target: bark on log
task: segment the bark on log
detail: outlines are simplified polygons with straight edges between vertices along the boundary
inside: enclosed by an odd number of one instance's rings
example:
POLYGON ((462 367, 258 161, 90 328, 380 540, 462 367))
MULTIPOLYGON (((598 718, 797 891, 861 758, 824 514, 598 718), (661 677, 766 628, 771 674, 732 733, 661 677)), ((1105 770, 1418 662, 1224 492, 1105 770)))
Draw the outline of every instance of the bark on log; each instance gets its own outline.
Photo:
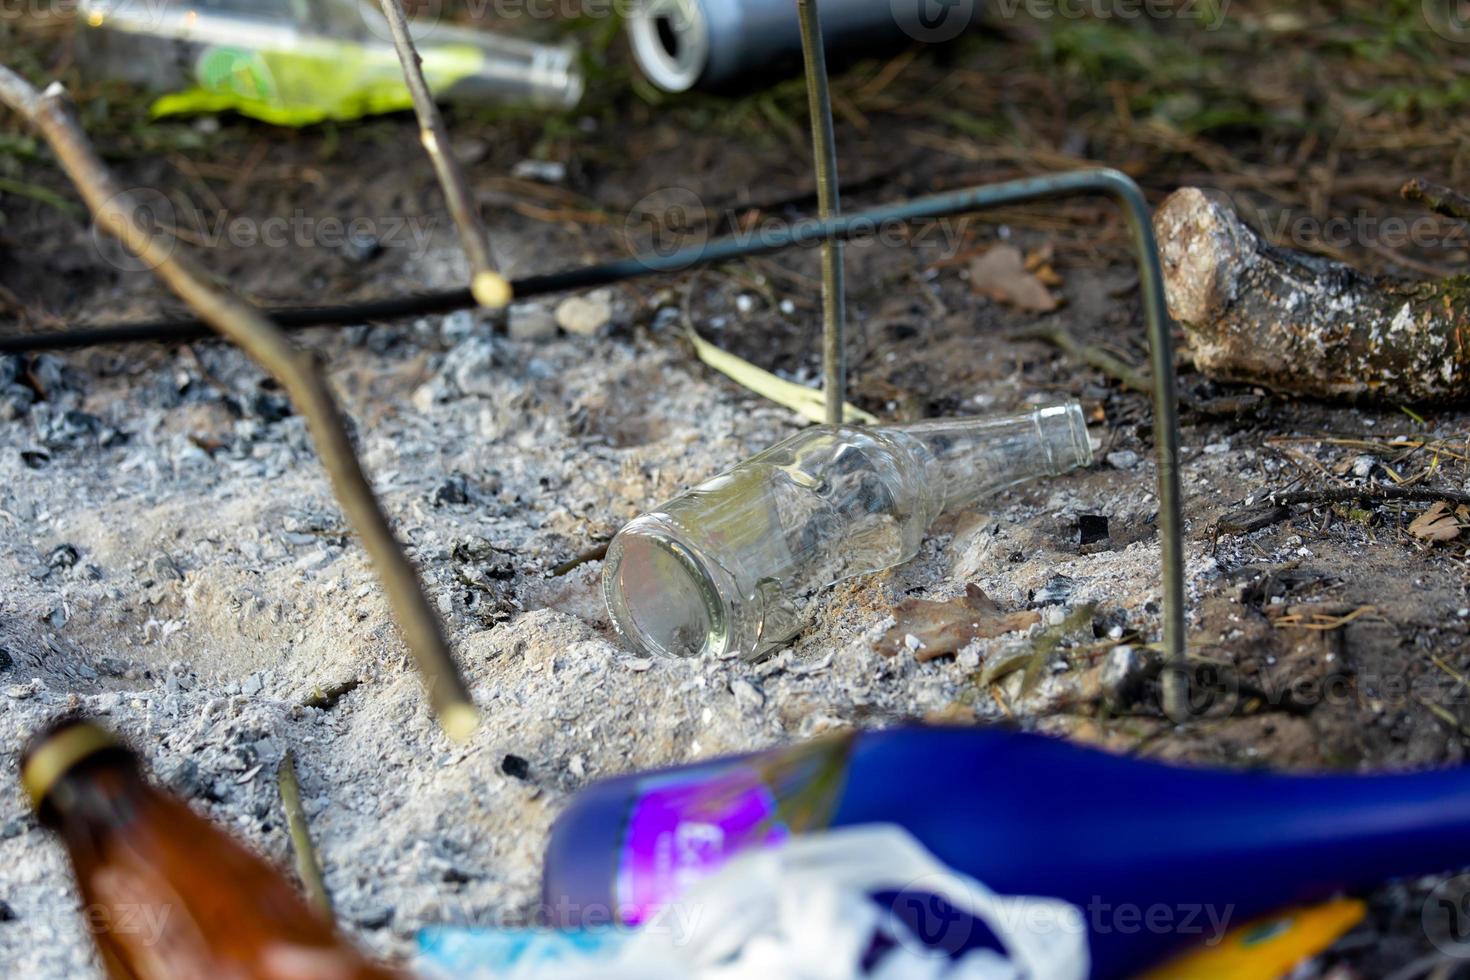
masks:
POLYGON ((1154 217, 1170 313, 1186 332, 1197 368, 1213 378, 1261 385, 1281 392, 1321 398, 1347 398, 1405 403, 1462 400, 1470 396, 1470 282, 1466 277, 1411 284, 1376 281, 1339 262, 1274 247, 1255 234, 1234 213, 1195 188, 1183 188, 1162 202, 1154 217))

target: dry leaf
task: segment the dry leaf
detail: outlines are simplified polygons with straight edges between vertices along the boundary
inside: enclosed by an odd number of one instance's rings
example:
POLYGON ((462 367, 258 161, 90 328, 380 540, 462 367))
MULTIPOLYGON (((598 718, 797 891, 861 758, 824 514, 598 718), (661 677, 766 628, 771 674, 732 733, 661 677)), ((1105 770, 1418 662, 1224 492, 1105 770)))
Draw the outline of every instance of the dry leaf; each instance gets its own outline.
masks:
POLYGON ((1043 265, 1032 271, 1037 279, 1045 285, 1049 287, 1060 287, 1063 283, 1063 279, 1055 270, 1051 265, 1043 265))
POLYGON ((1060 287, 1063 283, 1062 277, 1057 273, 1052 265, 1054 254, 1053 246, 1049 243, 1026 254, 1024 265, 1025 269, 1033 274, 1045 285, 1051 287, 1060 287))
POLYGON ((1438 501, 1408 525, 1408 532, 1415 537, 1431 542, 1443 542, 1453 540, 1461 533, 1461 521, 1444 501, 1438 501))
POLYGON ((1035 312, 1049 312, 1057 309, 1059 303, 1041 279, 1027 269, 1021 251, 1008 243, 995 246, 970 262, 971 287, 976 292, 997 301, 1035 312))
POLYGON ((913 653, 916 660, 921 662, 956 653, 974 639, 996 637, 1027 628, 1040 621, 1040 614, 1033 610, 1003 612, 976 584, 967 584, 966 595, 945 601, 909 599, 898 604, 894 610, 896 625, 889 629, 877 645, 878 652, 890 657, 911 646, 910 635, 919 642, 913 653))

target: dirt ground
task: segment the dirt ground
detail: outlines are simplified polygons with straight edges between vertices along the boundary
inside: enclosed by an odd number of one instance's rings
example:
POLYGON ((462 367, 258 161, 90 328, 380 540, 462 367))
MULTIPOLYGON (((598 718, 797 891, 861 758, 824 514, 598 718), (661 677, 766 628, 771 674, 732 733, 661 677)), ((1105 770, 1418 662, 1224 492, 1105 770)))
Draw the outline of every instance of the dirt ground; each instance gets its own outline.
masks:
MULTIPOLYGON (((882 575, 840 584, 790 649, 761 664, 645 662, 617 644, 598 594, 596 559, 552 573, 605 541, 625 519, 794 430, 799 420, 702 367, 682 337, 683 325, 771 370, 806 383, 819 377, 817 254, 810 249, 623 285, 597 294, 608 321, 592 337, 548 326, 557 297, 509 317, 467 313, 301 334, 324 357, 393 524, 420 566, 489 722, 469 746, 450 745, 434 727, 362 552, 343 525, 300 419, 259 369, 219 343, 107 348, 0 360, 0 709, 9 747, 48 717, 74 709, 99 714, 141 746, 158 775, 209 814, 284 863, 289 852, 272 773, 294 751, 339 917, 373 950, 403 955, 418 926, 445 921, 517 922, 531 914, 546 827, 569 795, 594 778, 907 717, 1016 723, 1126 752, 1235 766, 1364 771, 1460 763, 1470 738, 1470 580, 1464 539, 1429 545, 1405 530, 1425 503, 1300 506, 1284 519, 1247 533, 1232 524, 1268 491, 1404 482, 1470 492, 1470 413, 1456 407, 1298 403, 1261 393, 1219 385, 1181 365, 1181 387, 1202 401, 1264 394, 1246 412, 1184 415, 1190 650, 1224 690, 1185 725, 1166 723, 1153 689, 1121 704, 1103 690, 1102 663, 1119 642, 1157 639, 1159 582, 1151 413, 1145 397, 1037 341, 1014 335, 1037 325, 1056 326, 1136 364, 1146 363, 1125 227, 1104 201, 1025 207, 913 229, 847 249, 853 402, 889 420, 1008 409, 1073 395, 1085 405, 1100 447, 1095 468, 1003 496, 942 522, 916 560, 882 575), (1035 633, 970 643, 956 655, 920 662, 876 650, 910 598, 949 599, 973 582, 1006 610, 1039 609, 1035 633), (969 260, 1001 241, 1044 259, 1064 304, 1047 314, 1019 312, 975 290, 969 260), (1025 653, 1045 668, 991 676, 989 668, 1025 653), (1081 528, 1106 517, 1106 536, 1081 543, 1081 528)), ((1419 5, 1228 6, 1221 26, 994 17, 981 38, 861 64, 835 82, 846 206, 1097 162, 1122 167, 1155 201, 1185 183, 1227 191, 1246 215, 1280 242, 1404 277, 1465 272, 1463 225, 1427 217, 1394 196, 1412 175, 1470 188, 1464 103, 1469 52, 1417 20, 1419 5), (1428 239, 1393 242, 1388 218, 1434 222, 1428 239), (1351 218, 1343 235, 1322 233, 1333 216, 1351 218)), ((138 96, 88 78, 56 19, 0 23, 0 58, 38 80, 64 78, 124 185, 151 190, 212 273, 261 304, 326 303, 459 286, 466 269, 427 163, 405 115, 291 132, 232 117, 149 123, 138 96), (231 233, 277 216, 299 216, 279 248, 231 233)), ((598 67, 581 109, 562 115, 462 109, 449 115, 502 265, 511 276, 553 271, 646 244, 649 210, 691 194, 704 210, 699 235, 795 219, 814 207, 799 82, 740 97, 658 98, 635 85, 605 23, 573 24, 598 67)), ((147 273, 98 240, 47 153, 10 119, 0 120, 0 330, 10 335, 180 311, 147 273)), ((15 976, 87 976, 94 968, 60 850, 35 826, 13 778, 0 779, 0 961, 15 976)), ((1370 916, 1300 977, 1457 976, 1431 953, 1420 909, 1438 879, 1393 882, 1369 896, 1370 916)))

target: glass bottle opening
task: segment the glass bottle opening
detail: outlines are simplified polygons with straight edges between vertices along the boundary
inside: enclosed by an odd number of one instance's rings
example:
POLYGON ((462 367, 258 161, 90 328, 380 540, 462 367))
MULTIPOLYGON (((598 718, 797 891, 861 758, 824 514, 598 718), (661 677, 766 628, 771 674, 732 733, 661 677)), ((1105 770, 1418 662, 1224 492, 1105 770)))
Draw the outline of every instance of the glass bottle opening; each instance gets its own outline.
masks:
POLYGON ((1055 475, 1060 475, 1075 468, 1092 466, 1093 454, 1084 414, 1080 403, 1071 401, 1067 403, 1043 406, 1037 409, 1035 415, 1037 431, 1042 447, 1047 455, 1051 471, 1055 475))
POLYGON ((607 555, 603 584, 607 605, 618 629, 641 647, 664 656, 688 657, 722 653, 728 642, 728 625, 724 606, 712 576, 698 553, 651 519, 643 518, 623 530, 614 540, 607 555), (650 527, 636 526, 646 521, 650 527))

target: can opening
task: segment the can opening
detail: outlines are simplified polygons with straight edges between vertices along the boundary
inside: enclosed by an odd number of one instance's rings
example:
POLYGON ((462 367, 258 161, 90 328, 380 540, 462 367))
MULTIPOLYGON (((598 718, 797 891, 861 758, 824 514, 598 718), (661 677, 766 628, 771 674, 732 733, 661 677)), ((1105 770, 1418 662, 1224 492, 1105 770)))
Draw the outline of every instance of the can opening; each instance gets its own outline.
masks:
POLYGON ((655 26, 658 38, 668 56, 674 61, 678 60, 681 46, 681 42, 672 18, 667 15, 659 15, 655 20, 655 26))
POLYGON ((690 89, 698 82, 707 65, 709 53, 707 25, 698 0, 646 0, 629 20, 628 29, 634 56, 642 73, 658 87, 667 91, 678 92, 690 89))

